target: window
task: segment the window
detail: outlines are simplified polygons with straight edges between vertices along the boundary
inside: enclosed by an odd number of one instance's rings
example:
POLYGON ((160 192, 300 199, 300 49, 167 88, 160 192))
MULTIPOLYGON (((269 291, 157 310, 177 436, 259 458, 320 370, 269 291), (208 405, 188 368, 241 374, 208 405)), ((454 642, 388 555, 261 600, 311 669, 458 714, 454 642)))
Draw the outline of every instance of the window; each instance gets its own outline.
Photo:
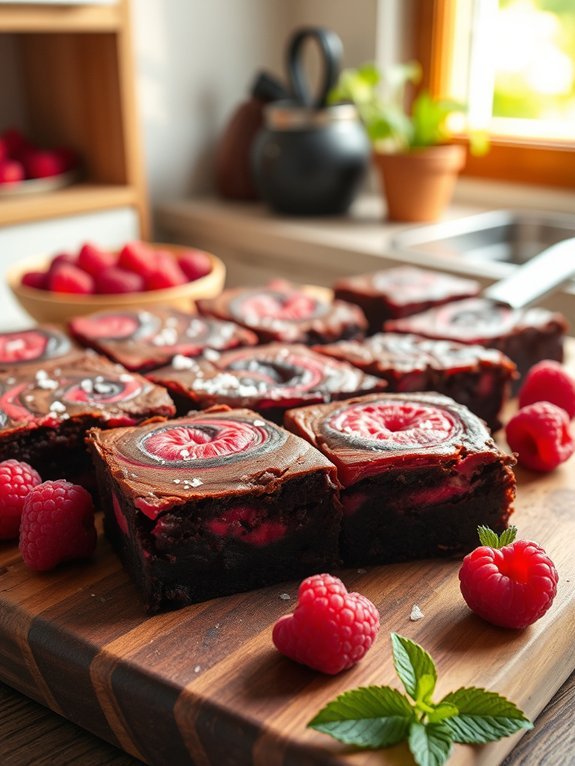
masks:
POLYGON ((485 157, 469 157, 466 172, 470 175, 575 188, 575 0, 417 0, 419 28, 418 56, 423 65, 427 85, 434 94, 453 97, 468 104, 467 128, 487 130, 491 137, 491 150, 485 157))

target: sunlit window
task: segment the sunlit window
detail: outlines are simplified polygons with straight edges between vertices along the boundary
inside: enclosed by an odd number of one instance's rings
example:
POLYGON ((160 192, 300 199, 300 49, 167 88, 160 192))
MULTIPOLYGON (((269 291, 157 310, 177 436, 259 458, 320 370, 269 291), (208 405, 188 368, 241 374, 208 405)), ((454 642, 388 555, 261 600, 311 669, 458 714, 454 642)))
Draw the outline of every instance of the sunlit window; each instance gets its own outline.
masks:
POLYGON ((575 141, 575 0, 458 0, 455 6, 453 45, 449 87, 451 94, 466 102, 469 109, 469 125, 474 128, 486 129, 493 135, 543 138, 575 141))

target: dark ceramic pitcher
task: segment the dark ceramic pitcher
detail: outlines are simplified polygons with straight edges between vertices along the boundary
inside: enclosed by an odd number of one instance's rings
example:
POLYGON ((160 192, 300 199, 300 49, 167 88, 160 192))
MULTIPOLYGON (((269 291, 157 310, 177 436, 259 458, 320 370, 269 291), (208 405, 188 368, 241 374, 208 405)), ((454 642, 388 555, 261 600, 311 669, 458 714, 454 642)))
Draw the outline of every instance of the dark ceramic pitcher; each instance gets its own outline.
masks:
POLYGON ((356 194, 370 160, 370 144, 354 106, 348 104, 326 105, 327 95, 338 79, 341 54, 341 40, 333 32, 320 28, 304 28, 295 33, 288 46, 288 70, 292 93, 291 100, 269 104, 264 111, 265 124, 256 137, 252 152, 254 174, 260 195, 275 211, 300 215, 338 214, 346 211, 356 194), (310 94, 303 71, 301 56, 302 46, 307 39, 313 39, 318 43, 322 55, 323 79, 318 97, 314 100, 310 94))

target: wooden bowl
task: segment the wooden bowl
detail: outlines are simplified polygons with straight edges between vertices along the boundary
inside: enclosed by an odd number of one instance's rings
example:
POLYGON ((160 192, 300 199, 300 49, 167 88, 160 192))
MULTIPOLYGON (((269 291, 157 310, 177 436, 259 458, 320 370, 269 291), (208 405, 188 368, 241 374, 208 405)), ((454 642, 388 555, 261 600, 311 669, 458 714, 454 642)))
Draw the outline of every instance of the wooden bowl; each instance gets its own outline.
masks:
MULTIPOLYGON (((205 276, 179 286, 158 290, 126 294, 92 295, 76 295, 64 293, 54 293, 21 285, 22 274, 29 271, 42 271, 47 269, 51 260, 50 256, 35 256, 22 260, 8 269, 6 275, 6 280, 10 289, 22 307, 34 319, 39 322, 55 322, 62 323, 75 316, 88 314, 97 311, 121 309, 131 310, 150 309, 163 305, 167 305, 185 310, 193 310, 195 300, 214 297, 222 291, 224 284, 226 271, 224 263, 215 255, 208 253, 212 263, 212 271, 205 276)), ((161 243, 149 243, 155 249, 169 252, 174 256, 191 248, 161 243)))

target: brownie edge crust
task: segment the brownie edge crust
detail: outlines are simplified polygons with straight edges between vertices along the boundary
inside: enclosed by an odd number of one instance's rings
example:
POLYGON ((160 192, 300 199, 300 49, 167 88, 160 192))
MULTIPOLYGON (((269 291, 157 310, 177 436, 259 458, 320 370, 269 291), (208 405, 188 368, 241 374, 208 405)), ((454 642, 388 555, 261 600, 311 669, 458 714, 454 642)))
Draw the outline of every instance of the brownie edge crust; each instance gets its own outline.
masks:
POLYGON ((88 435, 104 509, 106 533, 141 592, 149 613, 176 608, 200 601, 300 577, 337 565, 341 510, 337 497, 335 467, 306 441, 282 429, 249 410, 223 410, 200 412, 167 423, 102 431, 95 429, 88 435))

